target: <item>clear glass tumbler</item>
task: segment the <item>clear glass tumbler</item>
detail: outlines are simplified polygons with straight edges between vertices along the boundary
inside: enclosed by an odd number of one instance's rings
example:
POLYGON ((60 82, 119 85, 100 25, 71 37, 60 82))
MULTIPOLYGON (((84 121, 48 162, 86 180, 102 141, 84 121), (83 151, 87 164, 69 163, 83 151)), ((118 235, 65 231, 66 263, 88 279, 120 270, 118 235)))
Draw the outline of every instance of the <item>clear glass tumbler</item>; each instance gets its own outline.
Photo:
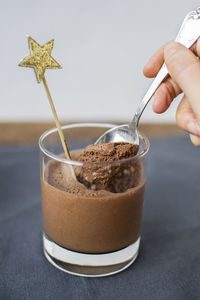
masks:
POLYGON ((73 160, 68 160, 64 156, 57 129, 52 129, 44 133, 39 140, 41 159, 41 182, 43 225, 44 230, 43 237, 44 253, 49 262, 62 271, 79 276, 96 277, 111 275, 124 270, 134 262, 138 254, 140 239, 140 233, 146 177, 146 165, 149 142, 147 138, 140 134, 140 147, 136 156, 118 161, 89 163, 77 160, 78 155, 88 144, 93 144, 102 133, 114 126, 110 124, 85 123, 68 125, 62 127, 73 160), (103 176, 109 183, 109 190, 96 190, 95 186, 85 186, 83 181, 79 183, 80 174, 86 174, 86 176, 103 176), (110 173, 114 174, 110 180, 110 173))

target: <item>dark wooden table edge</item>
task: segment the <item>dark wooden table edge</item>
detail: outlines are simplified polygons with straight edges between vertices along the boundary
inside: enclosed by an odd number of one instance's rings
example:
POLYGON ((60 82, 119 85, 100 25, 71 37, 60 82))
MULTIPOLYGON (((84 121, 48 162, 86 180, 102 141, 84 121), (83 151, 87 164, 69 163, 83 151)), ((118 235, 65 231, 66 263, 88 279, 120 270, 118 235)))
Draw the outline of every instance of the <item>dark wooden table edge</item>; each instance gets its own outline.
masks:
MULTIPOLYGON (((43 132, 56 126, 53 122, 0 122, 0 145, 13 145, 30 144, 34 144, 38 143, 39 138, 43 132)), ((150 137, 159 137, 170 136, 183 135, 184 131, 179 128, 176 124, 162 123, 143 123, 139 126, 139 130, 147 136, 150 137)), ((78 122, 62 122, 62 124, 81 123, 80 121, 78 122)), ((100 123, 107 123, 105 122, 97 122, 100 123)), ((109 123, 116 123, 114 122, 106 122, 109 123)), ((123 123, 118 123, 121 124, 123 123)))

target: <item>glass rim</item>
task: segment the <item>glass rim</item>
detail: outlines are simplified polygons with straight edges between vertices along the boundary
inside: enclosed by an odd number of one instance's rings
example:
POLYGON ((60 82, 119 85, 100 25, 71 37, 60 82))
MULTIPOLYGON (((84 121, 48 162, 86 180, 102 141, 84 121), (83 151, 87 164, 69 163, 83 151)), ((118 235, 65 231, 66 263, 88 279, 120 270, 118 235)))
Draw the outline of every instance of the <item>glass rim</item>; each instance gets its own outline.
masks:
MULTIPOLYGON (((43 144, 43 140, 48 136, 53 133, 58 132, 58 129, 55 127, 45 131, 40 137, 38 142, 40 150, 43 153, 54 160, 64 163, 76 166, 95 165, 113 165, 121 163, 123 163, 143 157, 148 153, 150 145, 149 140, 144 134, 138 131, 139 137, 144 142, 145 146, 144 150, 134 156, 116 161, 109 161, 91 162, 79 161, 65 158, 55 154, 45 148, 43 144)), ((84 123, 78 123, 68 124, 61 126, 62 130, 67 129, 81 127, 107 127, 108 129, 117 126, 116 124, 106 123, 96 123, 90 122, 92 123, 85 122, 87 123, 82 122, 84 123)))

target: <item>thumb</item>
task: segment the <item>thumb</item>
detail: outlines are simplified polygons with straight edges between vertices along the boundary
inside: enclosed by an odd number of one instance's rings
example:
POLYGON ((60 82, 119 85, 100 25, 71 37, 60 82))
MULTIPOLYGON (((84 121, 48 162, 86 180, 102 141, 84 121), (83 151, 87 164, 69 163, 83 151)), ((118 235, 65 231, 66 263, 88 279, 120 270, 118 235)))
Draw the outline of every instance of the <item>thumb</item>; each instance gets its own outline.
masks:
POLYGON ((200 138, 194 135, 191 135, 190 133, 190 138, 192 143, 196 146, 200 147, 200 138))
POLYGON ((170 75, 174 81, 178 84, 184 93, 188 100, 191 106, 193 111, 195 114, 200 125, 200 62, 197 58, 192 51, 180 44, 172 41, 165 46, 164 51, 164 59, 168 70, 170 75))

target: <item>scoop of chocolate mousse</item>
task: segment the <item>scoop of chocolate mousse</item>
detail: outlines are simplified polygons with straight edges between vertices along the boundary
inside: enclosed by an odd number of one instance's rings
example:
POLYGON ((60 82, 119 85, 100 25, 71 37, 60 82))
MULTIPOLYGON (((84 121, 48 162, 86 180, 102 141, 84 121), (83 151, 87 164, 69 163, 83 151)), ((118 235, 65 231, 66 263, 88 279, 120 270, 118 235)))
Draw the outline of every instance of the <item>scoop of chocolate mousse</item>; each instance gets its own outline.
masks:
POLYGON ((138 185, 141 178, 141 165, 139 160, 135 159, 126 161, 126 159, 132 157, 136 155, 138 151, 138 145, 122 142, 115 142, 117 143, 96 144, 90 145, 85 148, 79 155, 78 160, 84 162, 83 166, 77 169, 76 173, 78 180, 82 183, 87 187, 91 189, 98 190, 105 190, 116 193, 123 192, 138 185))

